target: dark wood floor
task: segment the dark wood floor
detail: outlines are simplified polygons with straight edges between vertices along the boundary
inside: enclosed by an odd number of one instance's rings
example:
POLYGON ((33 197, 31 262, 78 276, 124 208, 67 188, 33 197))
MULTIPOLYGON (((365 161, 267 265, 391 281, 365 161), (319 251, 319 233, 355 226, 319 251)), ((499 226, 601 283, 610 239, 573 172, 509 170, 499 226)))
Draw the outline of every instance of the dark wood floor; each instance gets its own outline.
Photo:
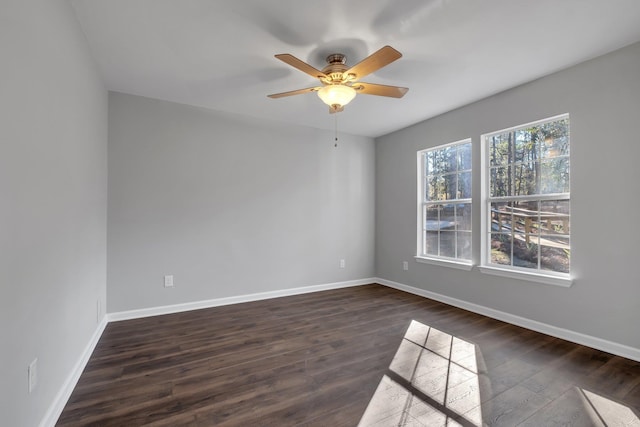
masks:
POLYGON ((369 285, 141 319, 109 323, 58 422, 57 426, 192 426, 353 426, 358 425, 467 426, 640 425, 640 363, 534 332, 427 299, 377 285, 369 285))

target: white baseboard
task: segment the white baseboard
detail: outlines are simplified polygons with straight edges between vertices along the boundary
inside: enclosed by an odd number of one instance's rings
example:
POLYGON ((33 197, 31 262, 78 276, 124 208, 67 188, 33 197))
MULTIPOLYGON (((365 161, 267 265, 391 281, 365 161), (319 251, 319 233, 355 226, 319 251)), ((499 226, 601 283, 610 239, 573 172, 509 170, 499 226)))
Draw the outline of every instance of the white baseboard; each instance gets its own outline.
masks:
POLYGON ((65 382, 53 401, 39 425, 39 427, 54 427, 74 389, 79 379, 105 328, 108 323, 108 318, 104 316, 94 332, 79 358, 67 378, 65 382))
POLYGON ((118 312, 108 314, 108 321, 119 321, 181 312, 200 309, 254 301, 295 295, 321 291, 326 290, 357 286, 375 283, 376 279, 372 278, 363 279, 308 286, 258 293, 193 302, 164 306, 118 312))
POLYGON ((376 283, 441 302, 515 325, 546 334, 555 337, 600 350, 636 361, 640 361, 640 349, 613 342, 551 325, 479 305, 418 288, 392 281, 380 278, 375 278, 376 283))

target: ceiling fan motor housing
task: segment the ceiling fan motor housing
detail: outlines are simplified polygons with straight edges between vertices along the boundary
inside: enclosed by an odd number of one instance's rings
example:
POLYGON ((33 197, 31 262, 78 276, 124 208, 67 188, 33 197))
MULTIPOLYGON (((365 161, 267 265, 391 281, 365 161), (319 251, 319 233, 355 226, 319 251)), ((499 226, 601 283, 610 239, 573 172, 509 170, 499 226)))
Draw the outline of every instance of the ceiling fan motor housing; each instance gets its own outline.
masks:
POLYGON ((346 56, 342 54, 331 54, 326 59, 328 64, 322 71, 327 77, 320 79, 326 84, 344 84, 355 78, 355 76, 349 75, 344 75, 348 68, 346 65, 346 56))

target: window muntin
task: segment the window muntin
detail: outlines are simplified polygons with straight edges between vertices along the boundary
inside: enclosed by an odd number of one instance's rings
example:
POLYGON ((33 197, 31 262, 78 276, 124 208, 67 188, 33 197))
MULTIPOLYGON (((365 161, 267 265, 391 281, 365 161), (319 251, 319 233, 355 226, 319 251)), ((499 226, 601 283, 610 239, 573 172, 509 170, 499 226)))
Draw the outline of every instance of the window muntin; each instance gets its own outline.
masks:
POLYGON ((570 270, 570 194, 569 115, 564 115, 549 119, 489 134, 482 137, 485 151, 486 183, 484 190, 486 197, 483 245, 485 249, 482 264, 530 273, 568 277, 570 270))
POLYGON ((418 225, 419 229, 417 257, 439 259, 470 264, 472 257, 472 199, 472 154, 471 139, 457 142, 418 152, 418 174, 420 178, 418 199, 419 205, 418 225))

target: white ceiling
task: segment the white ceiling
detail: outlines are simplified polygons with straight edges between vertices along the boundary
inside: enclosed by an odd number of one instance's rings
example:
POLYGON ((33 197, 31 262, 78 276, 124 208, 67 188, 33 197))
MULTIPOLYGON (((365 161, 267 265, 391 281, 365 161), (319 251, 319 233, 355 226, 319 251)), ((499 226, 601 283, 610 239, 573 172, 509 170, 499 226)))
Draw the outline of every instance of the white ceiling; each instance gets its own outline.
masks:
POLYGON ((316 128, 333 129, 334 121, 326 106, 313 93, 278 99, 268 99, 267 94, 315 86, 316 80, 274 58, 273 54, 290 53, 319 69, 325 65, 324 58, 331 53, 346 53, 348 65, 353 65, 387 43, 403 53, 402 58, 362 80, 367 82, 410 87, 408 94, 400 100, 361 94, 338 115, 340 131, 358 135, 379 136, 640 40, 640 0, 634 0, 232 0, 71 0, 108 89, 112 90, 316 128))

